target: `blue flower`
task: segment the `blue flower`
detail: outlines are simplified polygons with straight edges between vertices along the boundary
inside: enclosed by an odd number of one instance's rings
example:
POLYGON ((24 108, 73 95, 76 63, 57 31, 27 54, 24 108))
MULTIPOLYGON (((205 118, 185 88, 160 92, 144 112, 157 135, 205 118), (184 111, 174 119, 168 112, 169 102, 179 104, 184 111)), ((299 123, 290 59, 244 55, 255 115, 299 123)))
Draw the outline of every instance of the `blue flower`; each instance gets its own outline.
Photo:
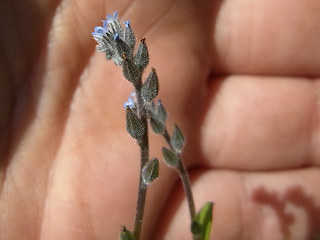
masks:
POLYGON ((113 37, 114 40, 119 40, 120 36, 119 38, 119 33, 118 32, 114 34, 113 37))
POLYGON ((123 29, 121 25, 119 20, 119 16, 117 11, 116 11, 112 14, 114 15, 109 14, 106 16, 106 20, 103 20, 103 24, 106 25, 108 25, 108 29, 112 36, 114 36, 117 32, 122 39, 123 33, 123 29))
POLYGON ((128 101, 124 103, 124 108, 127 108, 128 107, 132 109, 136 107, 136 100, 137 102, 136 97, 136 93, 137 92, 133 91, 130 93, 130 97, 128 97, 128 101))
POLYGON ((124 103, 124 108, 128 108, 127 107, 131 108, 131 109, 135 107, 135 103, 131 97, 129 97, 127 102, 124 103))
POLYGON ((130 26, 130 20, 125 21, 123 22, 125 26, 125 27, 129 28, 130 26))
POLYGON ((106 18, 106 21, 109 25, 110 22, 119 20, 119 16, 117 11, 114 11, 113 15, 109 14, 108 14, 106 18))
POLYGON ((99 26, 94 28, 95 32, 92 32, 92 35, 95 36, 95 35, 104 36, 107 32, 108 31, 107 27, 104 26, 104 27, 99 26))
POLYGON ((106 20, 102 20, 103 26, 104 27, 99 26, 94 28, 95 32, 92 32, 92 35, 95 36, 97 35, 102 36, 106 35, 109 31, 113 36, 115 34, 123 31, 122 27, 121 27, 117 11, 115 11, 113 15, 108 14, 106 17, 106 20))

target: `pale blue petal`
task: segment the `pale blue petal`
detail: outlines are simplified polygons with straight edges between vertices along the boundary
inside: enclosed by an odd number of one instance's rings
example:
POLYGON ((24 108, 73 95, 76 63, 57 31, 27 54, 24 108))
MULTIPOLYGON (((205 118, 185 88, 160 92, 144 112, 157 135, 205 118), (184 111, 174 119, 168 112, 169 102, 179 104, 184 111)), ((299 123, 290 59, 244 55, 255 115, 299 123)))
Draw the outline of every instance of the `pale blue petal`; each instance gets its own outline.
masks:
POLYGON ((94 29, 96 33, 97 34, 102 35, 106 34, 106 33, 105 29, 100 26, 96 27, 94 29))
POLYGON ((128 20, 124 22, 125 26, 126 27, 130 27, 130 20, 128 20))
POLYGON ((113 38, 115 39, 113 40, 119 40, 119 33, 117 32, 118 33, 114 34, 113 38))
POLYGON ((107 21, 108 20, 102 20, 103 24, 103 27, 106 32, 108 30, 107 21))
POLYGON ((134 108, 135 106, 135 104, 132 98, 130 97, 129 97, 127 102, 124 103, 124 108, 130 107, 128 108, 134 108))

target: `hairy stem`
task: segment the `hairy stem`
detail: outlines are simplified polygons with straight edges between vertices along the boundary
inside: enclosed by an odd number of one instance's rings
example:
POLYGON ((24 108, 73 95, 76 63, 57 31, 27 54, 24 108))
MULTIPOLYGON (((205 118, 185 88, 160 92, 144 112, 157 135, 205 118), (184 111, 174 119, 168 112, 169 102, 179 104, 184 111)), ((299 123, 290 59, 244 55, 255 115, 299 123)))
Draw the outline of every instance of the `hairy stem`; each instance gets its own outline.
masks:
MULTIPOLYGON (((190 215, 191 221, 195 219, 196 215, 195 206, 192 192, 189 178, 185 167, 180 157, 180 155, 178 155, 179 157, 179 162, 177 167, 176 168, 179 174, 187 199, 190 215)), ((171 139, 169 134, 168 133, 167 129, 164 130, 163 136, 167 142, 171 149, 171 150, 175 152, 175 151, 171 144, 171 139)))
POLYGON ((190 215, 191 221, 195 219, 196 214, 194 201, 193 199, 193 195, 191 189, 190 181, 186 170, 184 165, 180 159, 177 169, 179 173, 187 198, 190 215))
POLYGON ((146 112, 140 92, 140 87, 138 87, 137 89, 136 87, 138 113, 145 130, 141 141, 139 145, 140 145, 140 172, 138 192, 138 196, 134 226, 134 231, 133 233, 135 237, 135 240, 139 240, 140 238, 142 228, 144 211, 145 207, 146 198, 147 190, 147 185, 144 184, 142 176, 142 169, 149 159, 149 147, 148 130, 148 126, 146 112))

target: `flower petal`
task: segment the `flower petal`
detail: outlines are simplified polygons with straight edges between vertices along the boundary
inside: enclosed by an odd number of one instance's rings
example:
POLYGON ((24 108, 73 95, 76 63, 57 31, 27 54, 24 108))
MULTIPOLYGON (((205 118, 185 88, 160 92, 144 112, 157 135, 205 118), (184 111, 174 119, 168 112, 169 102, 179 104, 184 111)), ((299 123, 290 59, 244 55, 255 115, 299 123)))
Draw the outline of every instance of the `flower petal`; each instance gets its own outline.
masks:
POLYGON ((103 20, 101 21, 103 24, 103 29, 106 31, 108 31, 107 20, 103 20))
POLYGON ((125 27, 130 27, 130 20, 125 21, 123 22, 125 25, 125 27))
POLYGON ((100 35, 104 35, 106 33, 105 29, 100 26, 96 27, 94 29, 96 33, 96 34, 100 35))

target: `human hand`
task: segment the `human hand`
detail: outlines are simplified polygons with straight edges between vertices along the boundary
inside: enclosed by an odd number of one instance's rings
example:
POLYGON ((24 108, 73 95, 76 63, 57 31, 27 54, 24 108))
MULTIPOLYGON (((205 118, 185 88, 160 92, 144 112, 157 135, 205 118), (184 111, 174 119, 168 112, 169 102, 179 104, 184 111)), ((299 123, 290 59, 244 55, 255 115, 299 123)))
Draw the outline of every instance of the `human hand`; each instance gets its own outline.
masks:
MULTIPOLYGON (((137 147, 125 130, 125 111, 122 107, 132 88, 123 78, 121 70, 94 50, 95 43, 89 34, 106 14, 118 10, 122 20, 130 19, 138 38, 146 36, 151 58, 150 66, 157 68, 160 84, 160 96, 170 113, 169 126, 176 122, 180 125, 188 140, 184 156, 193 185, 194 196, 198 210, 207 200, 215 201, 214 219, 212 239, 319 239, 320 193, 316 187, 320 179, 319 162, 318 84, 320 52, 318 45, 320 38, 318 13, 319 5, 318 1, 200 1, 129 1, 125 3, 114 1, 47 1, 6 1, 1 3, 7 11, 1 15, 4 33, 1 39, 2 62, 1 147, 0 239, 117 239, 121 224, 132 227, 136 200, 139 164, 137 147)), ((161 164, 160 177, 150 188, 145 214, 144 239, 190 239, 187 204, 176 173, 161 164)), ((161 156, 162 140, 152 135, 151 156, 161 156)))

